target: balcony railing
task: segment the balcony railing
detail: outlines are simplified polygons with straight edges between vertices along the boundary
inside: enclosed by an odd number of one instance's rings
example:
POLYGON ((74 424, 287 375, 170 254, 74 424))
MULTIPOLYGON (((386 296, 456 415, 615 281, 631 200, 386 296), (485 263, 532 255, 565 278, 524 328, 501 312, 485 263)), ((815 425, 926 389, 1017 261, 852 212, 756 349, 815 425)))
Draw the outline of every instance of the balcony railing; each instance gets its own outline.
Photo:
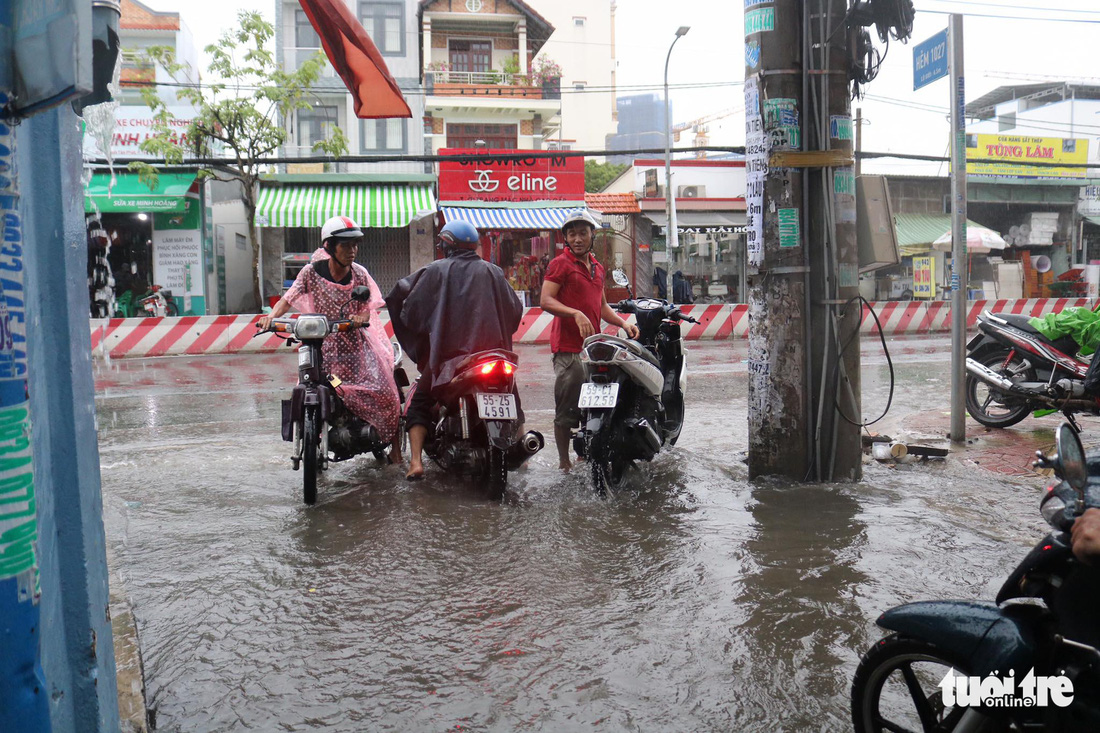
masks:
POLYGON ((538 86, 526 75, 505 73, 496 71, 476 72, 430 70, 425 72, 425 83, 429 94, 441 96, 516 97, 539 99, 560 99, 560 84, 558 79, 538 86))

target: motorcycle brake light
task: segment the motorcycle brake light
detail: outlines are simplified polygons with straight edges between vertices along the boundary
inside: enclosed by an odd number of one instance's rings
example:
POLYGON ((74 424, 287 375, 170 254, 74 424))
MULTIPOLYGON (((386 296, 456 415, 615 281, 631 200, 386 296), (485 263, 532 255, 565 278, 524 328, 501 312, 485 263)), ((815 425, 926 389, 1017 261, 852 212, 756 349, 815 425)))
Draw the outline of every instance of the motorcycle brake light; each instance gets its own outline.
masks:
POLYGON ((506 375, 511 375, 514 371, 514 367, 511 363, 507 362, 503 362, 503 370, 506 375))
POLYGON ((480 370, 482 375, 489 375, 496 369, 498 362, 492 361, 493 362, 488 362, 482 365, 480 370))

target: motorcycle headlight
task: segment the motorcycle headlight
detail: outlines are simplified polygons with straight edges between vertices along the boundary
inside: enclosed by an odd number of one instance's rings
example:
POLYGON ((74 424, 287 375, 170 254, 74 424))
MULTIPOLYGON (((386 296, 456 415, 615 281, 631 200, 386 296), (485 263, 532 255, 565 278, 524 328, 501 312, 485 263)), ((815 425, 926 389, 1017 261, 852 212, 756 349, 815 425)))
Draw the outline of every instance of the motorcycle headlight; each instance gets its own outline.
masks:
POLYGON ((1049 491, 1040 504, 1040 512, 1046 522, 1051 526, 1059 529, 1064 521, 1065 512, 1067 507, 1065 501, 1053 491, 1049 491))
POLYGON ((294 335, 298 340, 319 339, 323 338, 329 334, 329 326, 327 318, 323 316, 303 316, 296 320, 293 331, 294 335))

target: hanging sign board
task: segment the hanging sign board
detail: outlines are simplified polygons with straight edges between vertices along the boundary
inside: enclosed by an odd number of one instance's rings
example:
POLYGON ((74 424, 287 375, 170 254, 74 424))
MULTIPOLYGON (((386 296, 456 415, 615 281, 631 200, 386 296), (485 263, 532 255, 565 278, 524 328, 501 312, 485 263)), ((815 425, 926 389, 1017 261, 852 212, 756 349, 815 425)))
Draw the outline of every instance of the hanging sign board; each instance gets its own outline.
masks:
POLYGON ((479 161, 467 160, 442 160, 439 165, 439 197, 441 201, 490 201, 513 202, 559 201, 583 201, 585 190, 584 158, 567 156, 547 157, 513 157, 525 153, 519 150, 492 150, 440 149, 439 155, 473 155, 490 156, 479 161))
POLYGON ((948 30, 944 30, 914 47, 913 56, 913 67, 914 91, 932 82, 948 75, 948 30))

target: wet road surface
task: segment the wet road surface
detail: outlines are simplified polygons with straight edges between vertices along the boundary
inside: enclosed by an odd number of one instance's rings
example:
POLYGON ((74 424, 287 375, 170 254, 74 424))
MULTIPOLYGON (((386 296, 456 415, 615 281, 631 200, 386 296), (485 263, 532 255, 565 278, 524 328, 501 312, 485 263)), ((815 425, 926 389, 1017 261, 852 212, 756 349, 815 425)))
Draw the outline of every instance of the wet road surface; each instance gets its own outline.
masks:
MULTIPOLYGON (((399 468, 378 466, 369 456, 334 466, 321 483, 317 507, 300 504, 301 475, 290 470, 289 446, 279 438, 279 403, 295 380, 295 354, 121 361, 97 365, 97 403, 107 530, 119 576, 132 596, 143 648, 149 697, 161 731, 547 730, 838 731, 849 729, 848 691, 860 654, 881 635, 873 624, 879 612, 905 601, 935 598, 988 598, 1045 526, 1036 511, 1043 480, 994 476, 962 458, 894 467, 867 463, 862 484, 799 486, 746 480, 746 345, 720 341, 692 348, 688 421, 678 447, 629 475, 627 489, 606 501, 592 496, 582 464, 567 476, 558 472, 552 444, 512 479, 516 497, 505 504, 490 504, 471 486, 429 468, 428 481, 407 485, 399 468)), ((884 429, 898 429, 909 414, 947 410, 947 339, 893 341, 898 388, 884 429)), ((552 372, 547 347, 521 347, 520 378, 528 426, 552 436, 552 372)), ((885 405, 889 375, 875 342, 864 341, 864 412, 875 417, 885 405)), ((1051 443, 1055 419, 1027 420, 1017 429, 1038 448, 1051 443)))

